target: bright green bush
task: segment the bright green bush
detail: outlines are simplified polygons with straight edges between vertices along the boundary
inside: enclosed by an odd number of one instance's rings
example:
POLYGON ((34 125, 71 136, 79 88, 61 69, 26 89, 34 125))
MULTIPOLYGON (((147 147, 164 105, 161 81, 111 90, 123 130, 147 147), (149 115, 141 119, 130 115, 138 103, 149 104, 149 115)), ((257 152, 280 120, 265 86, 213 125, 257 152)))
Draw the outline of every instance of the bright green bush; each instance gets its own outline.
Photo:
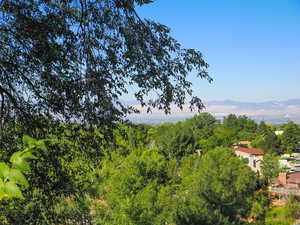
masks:
POLYGON ((17 198, 24 199, 21 188, 28 188, 29 184, 23 173, 29 173, 31 170, 30 164, 30 160, 37 159, 38 150, 42 150, 46 151, 47 149, 44 140, 37 140, 28 136, 24 136, 23 139, 24 149, 16 152, 10 157, 9 164, 4 162, 0 162, 0 200, 5 200, 13 198, 17 198))

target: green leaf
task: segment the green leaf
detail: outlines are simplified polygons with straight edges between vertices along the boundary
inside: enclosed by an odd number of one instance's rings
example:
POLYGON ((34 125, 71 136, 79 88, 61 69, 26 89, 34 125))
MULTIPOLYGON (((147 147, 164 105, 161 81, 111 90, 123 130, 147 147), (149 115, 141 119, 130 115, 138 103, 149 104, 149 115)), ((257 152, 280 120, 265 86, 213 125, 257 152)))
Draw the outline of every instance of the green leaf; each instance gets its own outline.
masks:
POLYGON ((30 172, 30 165, 28 161, 26 160, 27 158, 32 159, 36 158, 33 156, 31 152, 26 152, 24 153, 23 151, 19 151, 17 152, 16 152, 11 156, 10 161, 12 164, 14 168, 19 169, 25 172, 30 172))
POLYGON ((13 198, 13 197, 17 198, 24 199, 24 197, 20 189, 14 182, 10 181, 4 184, 4 192, 9 198, 13 198))
POLYGON ((17 161, 19 162, 15 164, 14 167, 21 170, 22 171, 26 172, 30 172, 31 170, 29 162, 25 161, 27 160, 21 159, 23 160, 17 161))
POLYGON ((5 193, 4 188, 4 183, 2 179, 0 177, 0 200, 2 200, 8 197, 7 196, 5 193))
POLYGON ((37 140, 26 135, 24 135, 23 138, 23 143, 29 146, 31 146, 36 145, 34 144, 38 141, 37 140))
POLYGON ((2 200, 8 198, 8 196, 5 192, 4 186, 4 182, 2 187, 0 184, 0 200, 2 200))
POLYGON ((22 153, 22 151, 18 151, 16 152, 12 153, 14 154, 10 157, 10 161, 13 165, 14 163, 15 162, 17 161, 20 160, 22 153))
POLYGON ((19 169, 22 171, 26 172, 30 172, 31 171, 29 162, 27 161, 26 160, 26 159, 21 156, 17 156, 19 157, 15 157, 11 162, 12 163, 14 168, 19 169))
POLYGON ((8 165, 7 167, 7 164, 3 162, 0 162, 0 178, 6 179, 5 178, 9 175, 9 171, 10 169, 8 165))
POLYGON ((47 149, 46 144, 45 146, 44 140, 38 140, 40 141, 36 141, 36 147, 42 150, 46 151, 47 149))
POLYGON ((17 184, 23 185, 27 188, 29 185, 27 180, 20 170, 15 169, 11 169, 9 175, 9 177, 8 177, 10 181, 12 181, 17 184))
POLYGON ((32 151, 31 151, 27 151, 22 154, 22 158, 27 159, 36 159, 39 158, 32 154, 32 151))

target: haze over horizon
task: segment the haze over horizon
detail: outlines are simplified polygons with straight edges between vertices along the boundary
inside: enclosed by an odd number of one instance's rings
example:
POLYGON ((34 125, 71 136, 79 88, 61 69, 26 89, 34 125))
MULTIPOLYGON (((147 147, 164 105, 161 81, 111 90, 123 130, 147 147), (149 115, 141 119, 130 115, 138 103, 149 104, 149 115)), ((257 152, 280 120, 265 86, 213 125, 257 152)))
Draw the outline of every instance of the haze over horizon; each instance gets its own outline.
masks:
MULTIPOLYGON (((193 83, 195 92, 203 101, 210 101, 227 99, 245 102, 279 101, 300 98, 299 86, 300 82, 300 69, 298 61, 300 57, 300 29, 299 25, 300 19, 300 0, 288 0, 284 1, 276 0, 258 1, 260 0, 246 1, 232 0, 226 1, 192 0, 185 4, 180 0, 171 1, 155 1, 138 9, 138 13, 143 17, 152 19, 168 26, 172 29, 171 33, 184 47, 197 49, 201 51, 210 65, 209 73, 215 80, 210 84, 204 80, 198 79, 192 74, 190 79, 193 83)), ((129 95, 134 91, 134 87, 130 87, 129 95)), ((125 96, 125 100, 132 100, 125 96)))
MULTIPOLYGON (((213 115, 218 119, 222 119, 226 116, 230 114, 235 114, 239 116, 244 115, 258 122, 262 120, 269 123, 277 124, 284 123, 290 121, 300 124, 300 99, 291 99, 284 101, 276 101, 254 102, 245 102, 229 100, 221 101, 208 101, 205 103, 206 107, 202 112, 207 112, 213 115)), ((171 107, 171 115, 165 115, 163 111, 155 109, 151 113, 147 113, 145 108, 142 108, 139 104, 135 104, 131 103, 131 105, 140 110, 142 112, 139 114, 132 114, 128 116, 128 119, 136 123, 144 123, 157 124, 165 122, 173 122, 182 121, 193 116, 199 113, 195 111, 191 112, 186 104, 182 110, 173 105, 171 107)))

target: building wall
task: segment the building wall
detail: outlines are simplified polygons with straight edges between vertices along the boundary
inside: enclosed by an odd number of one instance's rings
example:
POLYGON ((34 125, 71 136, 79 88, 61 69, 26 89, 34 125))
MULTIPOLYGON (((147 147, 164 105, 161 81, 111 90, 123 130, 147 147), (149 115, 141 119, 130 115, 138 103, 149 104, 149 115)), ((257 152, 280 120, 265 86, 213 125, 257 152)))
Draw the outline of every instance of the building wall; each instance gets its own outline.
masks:
POLYGON ((251 155, 251 154, 239 151, 235 151, 235 154, 240 157, 243 158, 249 159, 248 160, 248 166, 255 172, 260 172, 261 168, 261 163, 263 159, 263 157, 262 155, 256 156, 258 155, 251 155))
POLYGON ((299 188, 299 184, 294 183, 290 183, 288 179, 287 178, 287 174, 285 173, 280 173, 278 177, 278 179, 283 187, 289 189, 297 189, 299 188))
POLYGON ((298 184, 292 183, 287 183, 286 186, 286 188, 292 189, 296 189, 299 188, 298 184))

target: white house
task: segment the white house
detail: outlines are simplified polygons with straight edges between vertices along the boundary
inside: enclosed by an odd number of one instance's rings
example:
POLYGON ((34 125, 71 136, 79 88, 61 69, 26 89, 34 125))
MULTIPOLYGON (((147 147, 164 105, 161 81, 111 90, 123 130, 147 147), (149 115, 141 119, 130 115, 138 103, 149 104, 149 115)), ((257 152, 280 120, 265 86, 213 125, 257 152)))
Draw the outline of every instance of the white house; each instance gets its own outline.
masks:
POLYGON ((248 159, 248 164, 251 169, 255 172, 260 172, 261 163, 263 159, 264 153, 265 152, 261 149, 253 148, 246 148, 238 147, 234 149, 235 153, 235 154, 241 158, 248 159))

